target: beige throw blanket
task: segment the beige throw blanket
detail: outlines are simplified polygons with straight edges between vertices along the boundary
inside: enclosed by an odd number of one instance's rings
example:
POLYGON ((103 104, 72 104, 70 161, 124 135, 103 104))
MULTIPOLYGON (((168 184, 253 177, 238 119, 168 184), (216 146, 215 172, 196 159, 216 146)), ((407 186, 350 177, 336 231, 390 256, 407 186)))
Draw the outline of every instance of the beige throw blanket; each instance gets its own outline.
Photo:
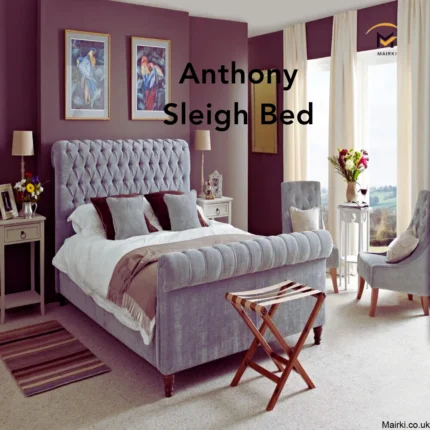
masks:
POLYGON ((245 234, 222 234, 184 241, 148 246, 136 249, 123 256, 115 268, 109 284, 108 299, 117 305, 126 309, 144 331, 152 338, 152 333, 155 322, 157 291, 157 285, 158 261, 163 254, 201 248, 253 239, 256 236, 245 234))

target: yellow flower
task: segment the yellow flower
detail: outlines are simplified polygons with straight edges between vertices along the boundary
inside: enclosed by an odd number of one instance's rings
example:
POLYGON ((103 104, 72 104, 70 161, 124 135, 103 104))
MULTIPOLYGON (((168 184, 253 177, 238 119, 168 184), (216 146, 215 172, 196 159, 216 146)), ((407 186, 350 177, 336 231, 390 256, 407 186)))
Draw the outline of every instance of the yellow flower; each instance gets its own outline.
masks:
POLYGON ((33 184, 29 183, 28 185, 27 183, 26 189, 28 193, 33 193, 35 189, 35 188, 33 184))

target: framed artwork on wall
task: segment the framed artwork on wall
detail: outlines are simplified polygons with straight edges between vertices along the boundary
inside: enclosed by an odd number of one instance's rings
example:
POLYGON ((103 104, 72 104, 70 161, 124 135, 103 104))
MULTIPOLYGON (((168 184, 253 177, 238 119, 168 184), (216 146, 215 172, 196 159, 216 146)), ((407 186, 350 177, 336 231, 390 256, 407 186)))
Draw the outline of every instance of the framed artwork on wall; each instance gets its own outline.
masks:
POLYGON ((3 185, 0 185, 0 214, 2 219, 4 220, 16 217, 18 217, 18 213, 13 191, 11 184, 7 184, 3 185))
POLYGON ((171 42, 166 40, 136 37, 132 37, 132 62, 131 69, 132 77, 131 81, 132 113, 132 120, 164 120, 168 118, 164 111, 165 104, 170 103, 171 95, 171 87, 170 83, 171 75, 171 42))
POLYGON ((66 30, 65 35, 65 120, 110 120, 110 34, 84 32, 80 31, 66 30))

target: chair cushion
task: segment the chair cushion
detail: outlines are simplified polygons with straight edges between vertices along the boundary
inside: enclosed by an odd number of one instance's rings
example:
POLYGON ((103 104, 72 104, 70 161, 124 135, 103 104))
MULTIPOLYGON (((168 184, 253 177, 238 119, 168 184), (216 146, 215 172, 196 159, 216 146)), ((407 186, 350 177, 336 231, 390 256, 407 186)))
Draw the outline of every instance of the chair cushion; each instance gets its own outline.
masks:
POLYGON ((398 236, 389 246, 387 252, 387 263, 397 263, 402 261, 411 255, 415 250, 419 244, 419 240, 416 236, 415 228, 407 230, 398 236))
POLYGON ((358 259, 358 265, 357 270, 359 275, 363 277, 369 284, 372 284, 372 280, 373 270, 377 267, 393 267, 387 263, 386 258, 386 253, 376 254, 378 253, 360 253, 358 259))
POLYGON ((293 233, 294 232, 314 231, 319 229, 319 223, 320 211, 319 207, 303 210, 297 208, 291 205, 290 209, 291 220, 293 229, 293 233))

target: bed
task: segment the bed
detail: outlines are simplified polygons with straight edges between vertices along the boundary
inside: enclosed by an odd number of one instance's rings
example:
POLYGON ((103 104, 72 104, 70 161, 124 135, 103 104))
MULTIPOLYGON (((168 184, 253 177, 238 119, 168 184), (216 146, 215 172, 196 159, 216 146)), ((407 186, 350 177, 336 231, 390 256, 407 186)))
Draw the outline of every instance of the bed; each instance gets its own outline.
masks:
MULTIPOLYGON (((329 232, 317 231, 264 238, 260 237, 226 245, 165 254, 159 259, 155 325, 152 339, 144 341, 141 331, 127 322, 127 317, 119 310, 102 303, 84 287, 85 275, 74 279, 64 270, 56 270, 56 291, 133 351, 158 369, 163 376, 166 396, 172 396, 175 374, 183 370, 245 350, 253 340, 246 327, 224 298, 226 292, 251 290, 289 279, 325 291, 325 265, 332 248, 329 232)), ((52 162, 55 172, 55 227, 57 252, 74 240, 75 233, 68 217, 77 207, 89 203, 91 198, 130 193, 145 194, 158 191, 171 190, 186 192, 190 190, 190 152, 187 142, 177 139, 141 140, 114 140, 58 141, 52 147, 52 162)), ((305 299, 300 303, 293 302, 277 314, 276 322, 285 336, 301 332, 313 305, 312 299, 305 299)), ((314 331, 318 344, 325 318, 324 307, 316 320, 314 331)), ((210 226, 214 231, 237 232, 234 227, 214 223, 210 226)), ((88 247, 93 245, 87 239, 88 247)))

